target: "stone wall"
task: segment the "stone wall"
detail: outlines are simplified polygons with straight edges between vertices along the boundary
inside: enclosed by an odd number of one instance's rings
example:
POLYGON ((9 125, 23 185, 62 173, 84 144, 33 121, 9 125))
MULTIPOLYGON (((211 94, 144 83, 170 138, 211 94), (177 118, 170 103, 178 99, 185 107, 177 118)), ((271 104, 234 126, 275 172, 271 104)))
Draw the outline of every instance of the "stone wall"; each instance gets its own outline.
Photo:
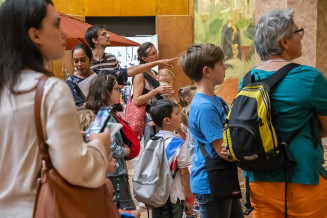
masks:
POLYGON ((316 68, 316 58, 317 24, 317 0, 287 0, 287 6, 293 8, 295 13, 294 14, 294 18, 296 25, 300 28, 304 28, 304 36, 302 40, 302 56, 294 61, 298 63, 312 66, 316 68))
POLYGON ((316 38, 317 36, 316 53, 316 66, 319 70, 323 72, 326 77, 327 77, 327 30, 327 1, 325 0, 318 0, 318 5, 317 9, 318 13, 317 20, 317 33, 316 38))
MULTIPOLYGON (((272 10, 282 8, 290 7, 294 8, 295 13, 294 18, 295 22, 299 28, 304 28, 304 37, 302 41, 302 56, 294 61, 296 62, 312 66, 317 68, 324 73, 327 78, 327 34, 326 36, 327 28, 327 0, 273 0, 269 1, 265 0, 256 0, 256 15, 255 19, 256 23, 260 17, 265 13, 272 10)), ((259 56, 256 56, 256 64, 260 62, 259 56)))

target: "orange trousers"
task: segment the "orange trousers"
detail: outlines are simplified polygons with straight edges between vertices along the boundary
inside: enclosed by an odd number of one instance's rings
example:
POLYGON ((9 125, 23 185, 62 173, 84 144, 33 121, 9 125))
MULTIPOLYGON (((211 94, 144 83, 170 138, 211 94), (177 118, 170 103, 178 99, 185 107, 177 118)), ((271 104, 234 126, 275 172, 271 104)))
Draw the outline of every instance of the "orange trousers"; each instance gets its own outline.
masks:
MULTIPOLYGON (((320 176, 319 181, 319 185, 291 184, 288 184, 287 193, 287 202, 288 218, 327 218, 327 179, 325 179, 320 176)), ((252 213, 252 218, 284 218, 284 206, 285 184, 284 182, 263 182, 257 181, 250 184, 251 196, 251 205, 255 208, 252 213)))

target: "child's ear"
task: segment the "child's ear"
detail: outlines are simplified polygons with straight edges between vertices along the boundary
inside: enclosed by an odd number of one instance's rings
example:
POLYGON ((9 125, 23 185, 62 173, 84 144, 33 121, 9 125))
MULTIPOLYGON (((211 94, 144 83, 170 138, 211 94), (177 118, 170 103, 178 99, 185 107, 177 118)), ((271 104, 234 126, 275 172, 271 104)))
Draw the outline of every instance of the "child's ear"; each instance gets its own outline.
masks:
POLYGON ((205 66, 202 71, 203 75, 203 77, 208 77, 210 74, 210 68, 207 66, 205 66))
POLYGON ((169 117, 165 117, 163 120, 163 125, 171 124, 170 123, 170 118, 169 117))

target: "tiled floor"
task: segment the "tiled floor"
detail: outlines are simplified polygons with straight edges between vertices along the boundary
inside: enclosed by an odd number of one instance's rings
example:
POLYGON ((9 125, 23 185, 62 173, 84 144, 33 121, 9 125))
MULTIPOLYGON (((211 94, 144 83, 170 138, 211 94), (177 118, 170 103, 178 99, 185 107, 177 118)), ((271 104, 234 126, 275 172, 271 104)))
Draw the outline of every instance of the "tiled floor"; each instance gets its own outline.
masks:
MULTIPOLYGON (((128 161, 127 164, 127 168, 128 166, 129 172, 128 170, 130 180, 131 190, 133 190, 132 183, 132 178, 134 171, 134 169, 137 163, 138 159, 137 157, 136 159, 128 161)), ((324 155, 325 162, 324 167, 327 168, 327 138, 326 138, 324 139, 323 139, 324 155)), ((243 175, 241 169, 239 172, 240 185, 243 190, 244 188, 244 180, 243 175)), ((148 218, 146 209, 140 209, 139 207, 139 209, 141 212, 141 218, 148 218)), ((247 218, 251 218, 252 216, 250 215, 248 216, 245 217, 247 218)), ((138 204, 136 200, 135 201, 138 208, 138 204)), ((151 213, 150 216, 151 218, 151 213)))

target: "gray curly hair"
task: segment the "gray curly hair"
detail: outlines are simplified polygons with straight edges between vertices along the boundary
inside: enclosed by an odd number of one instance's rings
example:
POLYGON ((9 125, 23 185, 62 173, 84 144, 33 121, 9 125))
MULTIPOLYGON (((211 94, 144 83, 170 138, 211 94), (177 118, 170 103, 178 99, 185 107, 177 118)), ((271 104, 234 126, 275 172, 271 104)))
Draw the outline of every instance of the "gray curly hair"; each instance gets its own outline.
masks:
POLYGON ((287 8, 285 9, 281 9, 272 11, 262 16, 256 26, 255 35, 255 39, 254 41, 258 55, 260 56, 261 60, 266 60, 276 55, 280 55, 283 51, 283 47, 281 46, 279 41, 284 37, 291 38, 293 34, 294 19, 293 21, 294 10, 291 8, 287 8))

